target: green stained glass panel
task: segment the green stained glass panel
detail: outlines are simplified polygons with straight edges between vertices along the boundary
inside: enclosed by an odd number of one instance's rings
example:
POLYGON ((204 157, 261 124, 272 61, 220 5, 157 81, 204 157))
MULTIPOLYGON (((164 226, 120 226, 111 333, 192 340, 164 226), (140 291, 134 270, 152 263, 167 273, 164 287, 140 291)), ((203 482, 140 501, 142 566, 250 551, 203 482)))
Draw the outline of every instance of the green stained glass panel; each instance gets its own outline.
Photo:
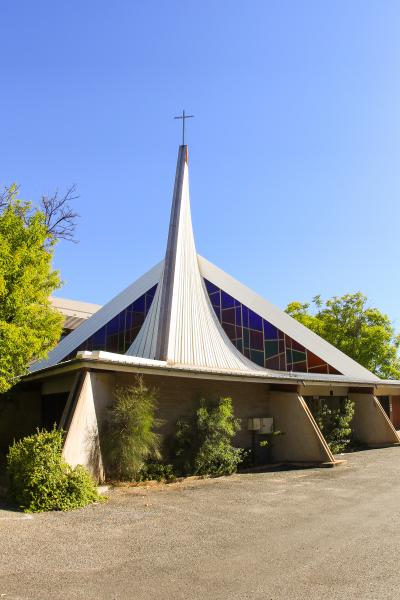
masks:
POLYGON ((250 353, 250 359, 257 364, 261 366, 264 366, 264 353, 259 351, 253 350, 251 350, 250 353))
POLYGON ((265 353, 267 358, 277 355, 279 351, 279 346, 277 341, 266 341, 265 344, 265 353))
POLYGON ((306 356, 305 352, 301 352, 296 350, 292 350, 292 361, 295 362, 301 362, 306 360, 306 356))

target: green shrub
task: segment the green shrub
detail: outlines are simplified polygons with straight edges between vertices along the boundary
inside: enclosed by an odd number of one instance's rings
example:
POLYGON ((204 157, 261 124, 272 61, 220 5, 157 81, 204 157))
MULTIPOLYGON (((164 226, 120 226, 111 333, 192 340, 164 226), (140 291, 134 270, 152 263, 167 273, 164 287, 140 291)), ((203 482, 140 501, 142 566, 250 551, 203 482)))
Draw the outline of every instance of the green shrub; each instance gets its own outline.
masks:
POLYGON ((199 446, 197 433, 196 420, 194 417, 188 418, 180 417, 176 423, 175 434, 172 451, 174 468, 175 472, 181 475, 189 475, 193 474, 195 457, 199 446))
POLYGON ((194 417, 188 420, 182 419, 178 420, 175 441, 175 463, 178 469, 184 474, 213 475, 227 475, 236 471, 238 464, 242 461, 243 450, 232 445, 232 439, 240 429, 240 420, 234 417, 231 398, 221 398, 216 406, 207 406, 203 400, 194 417))
POLYGON ((26 512, 39 512, 53 510, 67 510, 83 507, 90 503, 100 499, 94 482, 85 468, 80 465, 73 469, 63 460, 62 455, 63 432, 53 429, 52 431, 38 430, 36 434, 24 438, 10 446, 7 458, 7 469, 9 481, 9 491, 10 499, 26 512))
POLYGON ((340 453, 348 447, 351 441, 351 424, 354 414, 354 402, 347 398, 340 401, 339 407, 334 408, 329 406, 327 400, 321 400, 317 409, 315 417, 319 427, 325 438, 333 454, 340 453))
POLYGON ((159 460, 161 456, 160 450, 161 436, 153 430, 160 426, 162 422, 155 418, 156 405, 156 392, 145 385, 142 378, 138 377, 134 386, 120 387, 115 391, 115 402, 108 410, 104 431, 104 445, 107 470, 112 477, 122 481, 140 480, 142 470, 149 461, 159 460))
POLYGON ((145 464, 140 473, 140 481, 147 481, 151 480, 172 482, 176 479, 173 468, 172 464, 165 464, 158 462, 150 462, 145 464))

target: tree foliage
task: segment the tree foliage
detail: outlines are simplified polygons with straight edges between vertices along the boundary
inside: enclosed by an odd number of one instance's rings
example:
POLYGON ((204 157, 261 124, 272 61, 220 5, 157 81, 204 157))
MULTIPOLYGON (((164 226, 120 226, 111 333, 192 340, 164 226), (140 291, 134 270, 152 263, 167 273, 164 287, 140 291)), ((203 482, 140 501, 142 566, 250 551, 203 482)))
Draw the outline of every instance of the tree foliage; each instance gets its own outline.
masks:
POLYGON ((319 427, 325 438, 333 454, 341 452, 347 448, 351 441, 351 433, 352 435, 351 423, 354 416, 354 402, 347 398, 340 400, 339 406, 332 406, 332 402, 320 398, 315 417, 319 427))
POLYGON ((400 361, 398 353, 400 342, 400 335, 397 335, 388 316, 377 309, 368 306, 366 297, 359 292, 329 299, 324 303, 319 295, 313 299, 312 304, 308 303, 292 302, 285 308, 288 314, 352 358, 372 372, 383 378, 400 378, 400 361))
POLYGON ((156 391, 147 387, 144 382, 142 377, 137 377, 135 385, 117 388, 113 405, 109 407, 104 429, 104 446, 108 472, 118 480, 136 481, 141 479, 142 471, 148 461, 161 459, 160 447, 161 443, 161 436, 154 430, 161 426, 161 421, 155 418, 156 405, 156 391))
POLYGON ((11 191, 8 204, 4 207, 0 216, 0 392, 4 392, 15 383, 26 372, 29 365, 33 360, 45 357, 50 349, 56 344, 61 334, 63 317, 51 307, 49 298, 51 293, 61 285, 58 272, 52 270, 51 263, 53 252, 53 240, 49 240, 44 220, 44 215, 39 211, 32 212, 30 203, 18 201, 15 197, 15 192, 11 191))
POLYGON ((50 294, 61 285, 59 273, 51 268, 55 244, 59 237, 67 238, 73 236, 75 214, 68 205, 74 187, 61 200, 57 195, 48 198, 42 197, 42 209, 33 207, 31 203, 17 199, 18 187, 14 184, 4 190, 0 197, 0 393, 7 391, 27 370, 32 361, 44 358, 56 344, 61 336, 63 317, 51 307, 50 294))

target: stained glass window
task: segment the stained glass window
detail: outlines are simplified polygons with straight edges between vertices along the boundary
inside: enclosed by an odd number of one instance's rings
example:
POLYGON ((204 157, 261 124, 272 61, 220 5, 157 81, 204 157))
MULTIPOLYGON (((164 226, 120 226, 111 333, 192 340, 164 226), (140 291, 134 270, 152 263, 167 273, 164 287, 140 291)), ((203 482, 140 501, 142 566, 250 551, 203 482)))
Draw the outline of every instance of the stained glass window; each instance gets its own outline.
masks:
POLYGON ((123 354, 127 351, 139 332, 152 303, 156 291, 157 285, 156 285, 127 307, 91 336, 63 360, 65 360, 75 357, 78 351, 89 350, 100 350, 123 354))
POLYGON ((212 306, 226 334, 239 351, 255 363, 266 368, 283 371, 308 372, 332 374, 339 374, 338 371, 249 308, 241 303, 214 284, 205 279, 205 283, 212 306))

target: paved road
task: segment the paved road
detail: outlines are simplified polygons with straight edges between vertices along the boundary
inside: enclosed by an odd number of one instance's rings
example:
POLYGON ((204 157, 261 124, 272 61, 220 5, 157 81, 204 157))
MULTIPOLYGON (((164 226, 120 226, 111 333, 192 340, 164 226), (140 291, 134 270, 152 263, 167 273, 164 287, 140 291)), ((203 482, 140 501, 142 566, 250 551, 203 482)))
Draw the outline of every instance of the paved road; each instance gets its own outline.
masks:
POLYGON ((35 515, 30 517, 0 509, 0 597, 6 600, 25 599, 124 599, 301 600, 328 599, 387 600, 400 598, 400 447, 347 454, 348 464, 335 469, 315 469, 244 475, 190 483, 160 490, 119 490, 111 494, 108 503, 73 512, 35 515))

